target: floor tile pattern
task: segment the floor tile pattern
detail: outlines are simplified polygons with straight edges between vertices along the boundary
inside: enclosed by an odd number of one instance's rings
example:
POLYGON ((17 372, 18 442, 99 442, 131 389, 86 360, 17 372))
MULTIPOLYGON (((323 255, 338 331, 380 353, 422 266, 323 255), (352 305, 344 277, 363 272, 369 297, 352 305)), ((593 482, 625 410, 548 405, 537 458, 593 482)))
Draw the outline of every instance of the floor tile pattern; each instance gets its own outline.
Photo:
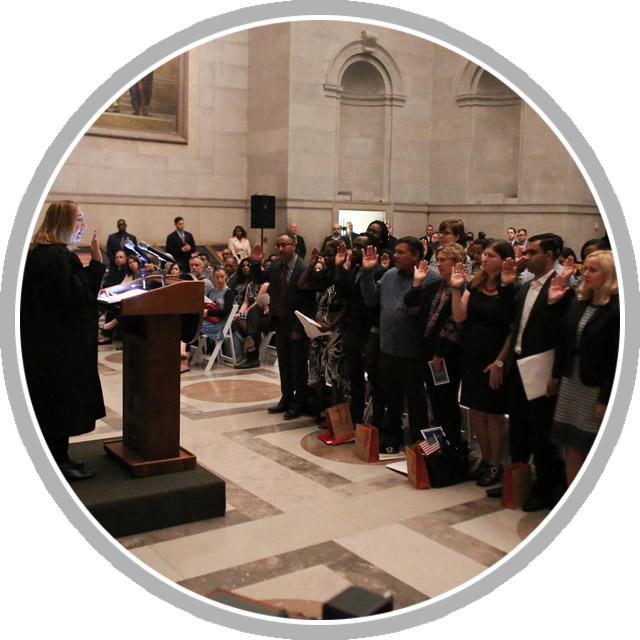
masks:
MULTIPOLYGON (((201 596, 219 588, 287 608, 291 614, 319 618, 322 603, 353 584, 380 594, 392 592, 396 609, 418 604, 472 579, 503 558, 538 526, 548 512, 530 514, 501 508, 500 501, 486 497, 485 491, 471 482, 447 488, 415 491, 404 476, 388 470, 384 463, 367 464, 353 456, 353 443, 329 448, 316 437, 323 431, 306 417, 284 422, 282 414, 268 414, 266 410, 280 398, 277 363, 256 369, 239 371, 216 363, 209 373, 197 365, 181 376, 181 444, 197 455, 199 463, 226 481, 228 506, 226 516, 121 538, 118 542, 152 569, 201 596)), ((99 367, 107 412, 94 431, 75 440, 120 436, 122 413, 122 354, 111 345, 99 348, 99 367)))

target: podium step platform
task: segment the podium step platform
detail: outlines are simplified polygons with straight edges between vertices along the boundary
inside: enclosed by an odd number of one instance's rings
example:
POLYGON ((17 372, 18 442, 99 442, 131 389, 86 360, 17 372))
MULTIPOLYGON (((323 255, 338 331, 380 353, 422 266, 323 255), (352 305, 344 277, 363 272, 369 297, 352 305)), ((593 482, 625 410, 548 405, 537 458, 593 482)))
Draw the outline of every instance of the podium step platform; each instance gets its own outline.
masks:
POLYGON ((104 439, 87 442, 71 444, 69 448, 70 459, 84 462, 87 468, 95 471, 95 476, 89 479, 71 482, 70 486, 91 514, 113 537, 121 537, 212 518, 225 516, 226 498, 225 482, 198 464, 196 469, 141 478, 137 478, 119 461, 104 451, 104 439))

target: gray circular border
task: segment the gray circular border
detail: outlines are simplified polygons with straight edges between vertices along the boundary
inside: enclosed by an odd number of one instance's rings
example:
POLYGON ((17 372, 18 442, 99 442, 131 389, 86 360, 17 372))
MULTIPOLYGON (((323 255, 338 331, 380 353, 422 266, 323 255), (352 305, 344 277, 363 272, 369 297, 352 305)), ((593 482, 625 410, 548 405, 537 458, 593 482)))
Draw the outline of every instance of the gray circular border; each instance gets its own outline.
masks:
MULTIPOLYGON (((389 615, 364 620, 333 623, 304 623, 249 616, 218 606, 155 577, 115 545, 112 540, 98 529, 56 474, 42 446, 29 410, 24 389, 18 376, 6 377, 8 396, 21 437, 45 486, 65 514, 90 544, 119 570, 154 595, 200 618, 241 631, 275 637, 320 639, 326 637, 328 625, 335 639, 362 637, 399 631, 437 619, 488 594, 521 570, 548 545, 571 520, 593 489, 607 462, 620 435, 632 395, 640 345, 640 333, 627 331, 620 359, 616 397, 600 442, 580 481, 565 498, 561 507, 536 531, 536 535, 518 551, 465 587, 447 596, 389 615)), ((322 16, 375 20, 410 29, 454 46, 499 72, 515 86, 553 122, 577 155, 594 185, 603 207, 602 213, 614 238, 624 293, 624 307, 627 326, 631 326, 632 311, 640 308, 640 296, 631 240, 622 210, 603 169, 589 145, 569 118, 542 88, 533 82, 523 71, 482 43, 437 21, 405 10, 344 0, 325 0, 322 6, 322 16)), ((93 93, 65 125, 43 157, 21 202, 8 244, 1 296, 2 308, 15 309, 21 274, 21 255, 28 230, 50 176, 77 135, 114 92, 161 59, 200 40, 220 32, 260 21, 320 15, 311 0, 292 1, 246 8, 202 21, 152 46, 119 70, 93 93)), ((0 342, 7 371, 21 370, 17 348, 19 329, 14 319, 9 331, 0 332, 0 342)))

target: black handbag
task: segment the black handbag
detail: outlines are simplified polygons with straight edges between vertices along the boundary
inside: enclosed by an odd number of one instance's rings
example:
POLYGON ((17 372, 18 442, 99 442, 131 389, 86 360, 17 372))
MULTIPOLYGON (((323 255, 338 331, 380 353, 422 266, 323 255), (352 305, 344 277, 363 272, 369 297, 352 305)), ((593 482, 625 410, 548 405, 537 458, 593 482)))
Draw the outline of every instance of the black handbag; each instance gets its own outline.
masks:
POLYGON ((461 483, 468 480, 468 446, 464 441, 459 448, 455 448, 446 440, 442 440, 440 449, 432 454, 424 457, 429 477, 431 488, 441 488, 461 483))

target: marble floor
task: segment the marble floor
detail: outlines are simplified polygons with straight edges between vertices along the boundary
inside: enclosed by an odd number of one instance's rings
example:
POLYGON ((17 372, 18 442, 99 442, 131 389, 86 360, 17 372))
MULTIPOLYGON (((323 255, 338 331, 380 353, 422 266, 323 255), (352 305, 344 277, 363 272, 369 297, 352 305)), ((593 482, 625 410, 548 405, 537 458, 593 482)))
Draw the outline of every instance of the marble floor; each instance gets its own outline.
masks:
MULTIPOLYGON (((227 491, 226 516, 123 538, 118 541, 136 557, 163 576, 202 596, 218 588, 287 608, 290 614, 320 618, 321 604, 353 584, 379 594, 392 593, 396 610, 435 597, 477 576, 505 556, 535 529, 548 512, 528 513, 501 508, 499 500, 487 498, 483 489, 470 482, 443 489, 415 490, 404 476, 387 469, 384 462, 367 464, 353 455, 353 443, 330 447, 318 440, 319 429, 306 417, 286 422, 281 415, 269 415, 265 409, 280 398, 277 364, 267 364, 258 369, 239 371, 216 363, 209 373, 197 366, 181 376, 181 445, 197 455, 198 463, 225 480, 227 491)), ((121 435, 122 387, 122 353, 109 346, 100 347, 99 367, 108 414, 90 435, 73 439, 80 441, 121 435)))

